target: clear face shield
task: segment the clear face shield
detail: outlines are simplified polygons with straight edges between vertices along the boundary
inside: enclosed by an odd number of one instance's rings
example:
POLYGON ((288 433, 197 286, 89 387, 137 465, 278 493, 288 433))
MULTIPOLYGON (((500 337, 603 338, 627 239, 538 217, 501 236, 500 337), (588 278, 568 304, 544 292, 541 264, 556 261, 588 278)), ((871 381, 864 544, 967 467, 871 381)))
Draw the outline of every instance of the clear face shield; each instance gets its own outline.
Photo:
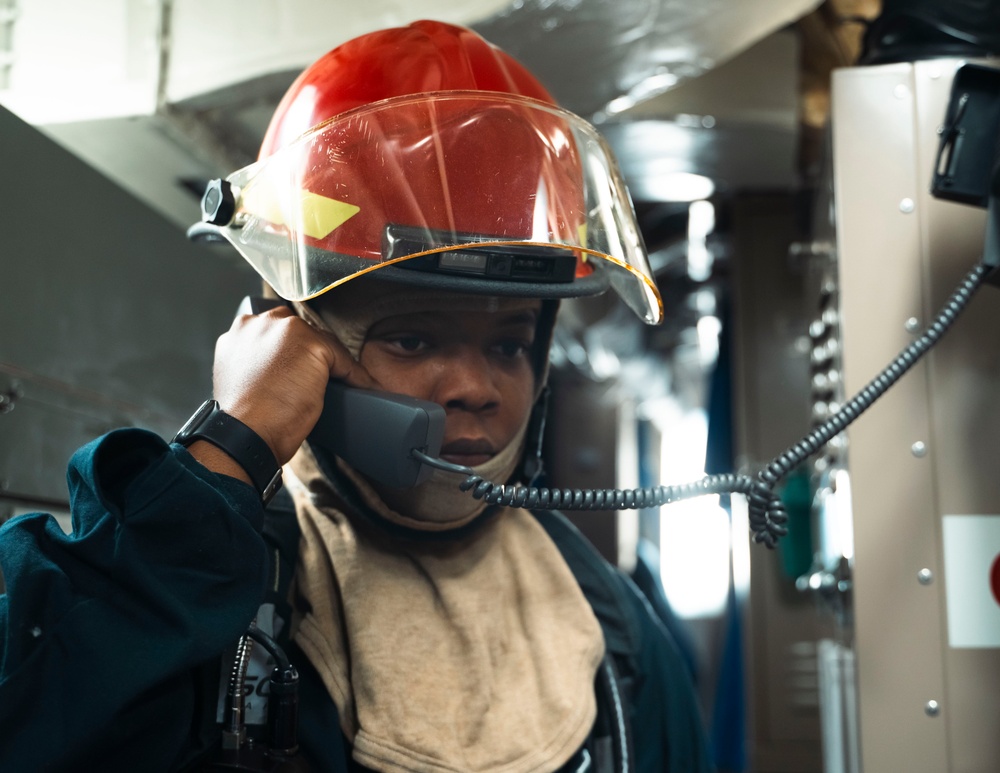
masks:
POLYGON ((350 111, 320 124, 273 155, 235 172, 205 193, 205 222, 191 227, 191 238, 228 240, 281 297, 294 301, 309 300, 361 274, 379 270, 379 277, 476 293, 558 298, 594 294, 610 287, 648 324, 660 323, 664 313, 626 189, 608 146, 589 123, 566 111, 537 100, 500 93, 451 91, 392 98, 350 111))

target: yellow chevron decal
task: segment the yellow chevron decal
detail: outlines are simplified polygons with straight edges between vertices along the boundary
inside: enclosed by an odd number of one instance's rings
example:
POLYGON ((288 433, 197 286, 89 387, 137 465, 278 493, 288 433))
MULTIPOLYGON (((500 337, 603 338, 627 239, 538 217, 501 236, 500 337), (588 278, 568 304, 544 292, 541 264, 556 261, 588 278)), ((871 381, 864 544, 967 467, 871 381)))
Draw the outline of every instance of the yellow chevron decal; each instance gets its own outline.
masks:
POLYGON ((359 212, 358 206, 307 191, 301 191, 297 202, 279 199, 272 186, 251 183, 243 192, 241 200, 242 210, 249 214, 277 225, 285 225, 312 238, 319 239, 323 238, 359 212))

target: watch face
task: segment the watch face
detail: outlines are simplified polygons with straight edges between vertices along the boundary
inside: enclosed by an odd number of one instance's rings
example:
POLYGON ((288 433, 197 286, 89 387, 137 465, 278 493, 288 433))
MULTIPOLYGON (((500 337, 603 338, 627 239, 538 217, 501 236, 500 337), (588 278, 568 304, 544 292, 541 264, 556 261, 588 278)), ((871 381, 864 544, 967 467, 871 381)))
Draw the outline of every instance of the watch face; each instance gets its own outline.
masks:
POLYGON ((205 401, 180 429, 173 438, 172 442, 184 445, 190 442, 192 434, 199 428, 218 405, 215 400, 211 399, 205 401))
POLYGON ((282 483, 282 468, 279 466, 271 480, 261 493, 262 502, 266 506, 281 487, 282 483))
POLYGON ((177 433, 171 442, 186 446, 197 439, 206 441, 220 448, 245 470, 265 505, 280 488, 282 480, 282 470, 266 442, 250 428, 221 410, 216 400, 206 400, 177 433))

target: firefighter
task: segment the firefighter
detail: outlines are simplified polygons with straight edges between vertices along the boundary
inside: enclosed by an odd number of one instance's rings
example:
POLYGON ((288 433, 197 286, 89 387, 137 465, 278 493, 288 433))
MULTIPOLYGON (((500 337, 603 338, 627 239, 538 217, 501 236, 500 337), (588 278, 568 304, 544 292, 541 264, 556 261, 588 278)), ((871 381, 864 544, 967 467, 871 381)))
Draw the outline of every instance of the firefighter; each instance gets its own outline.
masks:
POLYGON ((662 308, 623 183, 607 146, 588 123, 558 107, 534 75, 469 29, 425 20, 351 39, 312 64, 292 85, 271 119, 257 162, 212 185, 192 237, 232 243, 260 276, 273 308, 239 316, 217 343, 213 394, 170 443, 138 429, 115 431, 78 451, 70 467, 75 532, 62 536, 45 515, 23 517, 3 527, 0 550, 9 590, 2 611, 6 646, 0 680, 1 761, 6 769, 179 769, 257 759, 231 723, 243 705, 216 723, 217 665, 252 621, 268 617, 270 641, 294 663, 302 686, 297 747, 275 752, 321 771, 524 771, 697 771, 709 769, 699 714, 685 667, 670 639, 628 580, 600 558, 562 515, 489 505, 458 488, 462 478, 446 468, 426 469, 412 486, 382 475, 399 455, 377 428, 340 448, 331 382, 428 401, 444 409, 441 460, 496 482, 527 482, 536 470, 550 346, 560 299, 615 291, 645 322, 660 322, 662 308))

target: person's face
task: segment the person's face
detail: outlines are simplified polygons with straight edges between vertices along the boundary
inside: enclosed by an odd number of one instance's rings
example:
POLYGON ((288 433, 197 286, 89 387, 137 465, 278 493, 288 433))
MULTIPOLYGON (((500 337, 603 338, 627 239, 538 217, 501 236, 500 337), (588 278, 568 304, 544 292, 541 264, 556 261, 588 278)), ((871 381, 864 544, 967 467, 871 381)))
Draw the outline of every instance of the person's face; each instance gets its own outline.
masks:
POLYGON ((435 311, 403 314, 382 319, 370 328, 360 354, 360 362, 385 390, 439 403, 447 411, 441 457, 451 462, 468 466, 481 465, 511 442, 527 417, 533 403, 535 383, 532 358, 539 309, 506 312, 435 311))

